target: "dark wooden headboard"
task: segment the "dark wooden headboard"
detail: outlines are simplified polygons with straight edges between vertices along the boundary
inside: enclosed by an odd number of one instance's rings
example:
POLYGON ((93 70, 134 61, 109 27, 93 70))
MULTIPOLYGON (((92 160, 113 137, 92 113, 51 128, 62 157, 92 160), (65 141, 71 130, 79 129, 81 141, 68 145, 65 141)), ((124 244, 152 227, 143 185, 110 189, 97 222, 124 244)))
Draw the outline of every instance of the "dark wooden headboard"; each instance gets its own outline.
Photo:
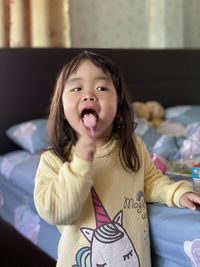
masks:
MULTIPOLYGON (((59 71, 63 64, 80 52, 83 49, 50 49, 46 48, 42 49, 11 49, 0 49, 0 154, 10 151, 17 148, 5 135, 5 130, 9 127, 17 123, 25 121, 30 119, 39 118, 47 116, 50 101, 58 71, 59 71)), ((120 49, 90 49, 96 52, 103 54, 116 62, 119 66, 124 76, 131 99, 137 101, 157 100, 165 106, 169 106, 185 104, 200 104, 200 50, 166 50, 120 49)))

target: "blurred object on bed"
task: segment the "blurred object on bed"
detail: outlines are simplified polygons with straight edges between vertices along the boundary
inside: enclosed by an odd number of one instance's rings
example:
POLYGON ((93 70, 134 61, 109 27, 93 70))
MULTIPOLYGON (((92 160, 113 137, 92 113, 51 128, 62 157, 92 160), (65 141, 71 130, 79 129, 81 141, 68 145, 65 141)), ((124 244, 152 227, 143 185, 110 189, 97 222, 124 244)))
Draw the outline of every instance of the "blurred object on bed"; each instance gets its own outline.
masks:
POLYGON ((161 134, 162 135, 179 136, 181 136, 185 135, 186 129, 186 127, 180 123, 167 120, 163 120, 162 124, 161 122, 160 124, 157 128, 157 132, 161 134))
POLYGON ((193 187, 195 191, 199 194, 200 194, 200 161, 192 167, 192 177, 193 187))
POLYGON ((149 114, 148 109, 145 103, 137 101, 135 102, 133 102, 132 105, 134 112, 135 115, 137 119, 141 119, 147 122, 149 119, 149 114))
POLYGON ((161 136, 159 132, 157 132, 155 128, 154 128, 149 124, 145 122, 146 121, 139 119, 134 120, 136 121, 137 125, 135 130, 138 135, 142 137, 142 138, 146 144, 149 151, 152 151, 152 149, 156 142, 160 137, 161 136))
MULTIPOLYGON (((185 106, 185 105, 178 106, 174 106, 170 107, 165 110, 165 117, 168 121, 169 120, 181 123, 184 125, 188 125, 192 123, 199 122, 200 122, 200 98, 199 101, 199 105, 189 105, 185 106)), ((189 95, 189 91, 188 89, 188 93, 189 95)))
POLYGON ((158 126, 153 127, 146 118, 142 118, 142 114, 146 115, 145 114, 143 105, 146 103, 134 102, 133 105, 134 110, 136 110, 136 123, 137 121, 136 133, 141 136, 146 144, 149 151, 167 160, 167 170, 170 175, 179 173, 180 174, 191 175, 191 167, 195 164, 200 160, 200 105, 179 105, 167 108, 163 110, 162 121, 158 126), (137 114, 139 114, 139 118, 137 118, 137 114))
POLYGON ((154 153, 150 153, 151 158, 153 162, 157 169, 158 169, 163 173, 165 173, 167 169, 167 161, 159 155, 154 153))
POLYGON ((138 119, 142 119, 149 123, 154 127, 158 127, 162 122, 165 111, 163 107, 160 102, 155 101, 151 101, 143 102, 135 101, 137 102, 133 102, 132 105, 135 115, 138 119))

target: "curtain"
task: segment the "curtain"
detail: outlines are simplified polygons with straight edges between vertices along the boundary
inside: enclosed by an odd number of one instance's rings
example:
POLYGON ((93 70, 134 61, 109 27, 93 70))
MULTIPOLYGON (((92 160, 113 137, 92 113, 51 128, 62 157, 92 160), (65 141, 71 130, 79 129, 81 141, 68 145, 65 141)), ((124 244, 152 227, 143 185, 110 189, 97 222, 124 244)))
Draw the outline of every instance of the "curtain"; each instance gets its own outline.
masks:
POLYGON ((165 48, 169 47, 174 48, 180 48, 184 46, 184 0, 158 0, 160 1, 152 0, 147 0, 148 16, 148 35, 149 47, 154 48, 165 48))
POLYGON ((68 0, 0 0, 0 47, 70 47, 71 44, 70 35, 69 2, 68 0))

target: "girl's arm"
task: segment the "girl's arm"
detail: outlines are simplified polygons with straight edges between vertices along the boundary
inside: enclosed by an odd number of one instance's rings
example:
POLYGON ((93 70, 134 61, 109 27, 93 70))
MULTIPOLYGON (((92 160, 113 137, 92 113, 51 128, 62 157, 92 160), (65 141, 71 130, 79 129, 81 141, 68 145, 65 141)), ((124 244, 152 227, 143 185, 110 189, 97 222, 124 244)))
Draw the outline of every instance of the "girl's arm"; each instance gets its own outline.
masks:
POLYGON ((63 163, 54 153, 47 151, 42 155, 39 166, 37 171, 35 180, 34 199, 36 208, 40 216, 50 224, 71 224, 77 219, 88 196, 92 185, 92 168, 93 164, 92 161, 88 161, 80 158, 74 155, 72 162, 67 162, 63 163))

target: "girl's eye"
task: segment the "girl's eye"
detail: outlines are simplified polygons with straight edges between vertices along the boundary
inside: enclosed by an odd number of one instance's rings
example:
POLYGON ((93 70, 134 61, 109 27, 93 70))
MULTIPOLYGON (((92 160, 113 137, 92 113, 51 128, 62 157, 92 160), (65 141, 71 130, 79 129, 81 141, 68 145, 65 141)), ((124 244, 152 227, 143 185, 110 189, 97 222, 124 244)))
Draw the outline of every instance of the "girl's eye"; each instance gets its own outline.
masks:
POLYGON ((106 91, 109 90, 105 87, 97 87, 97 91, 106 91))
POLYGON ((74 88, 69 90, 72 92, 77 92, 81 90, 81 88, 74 88))

